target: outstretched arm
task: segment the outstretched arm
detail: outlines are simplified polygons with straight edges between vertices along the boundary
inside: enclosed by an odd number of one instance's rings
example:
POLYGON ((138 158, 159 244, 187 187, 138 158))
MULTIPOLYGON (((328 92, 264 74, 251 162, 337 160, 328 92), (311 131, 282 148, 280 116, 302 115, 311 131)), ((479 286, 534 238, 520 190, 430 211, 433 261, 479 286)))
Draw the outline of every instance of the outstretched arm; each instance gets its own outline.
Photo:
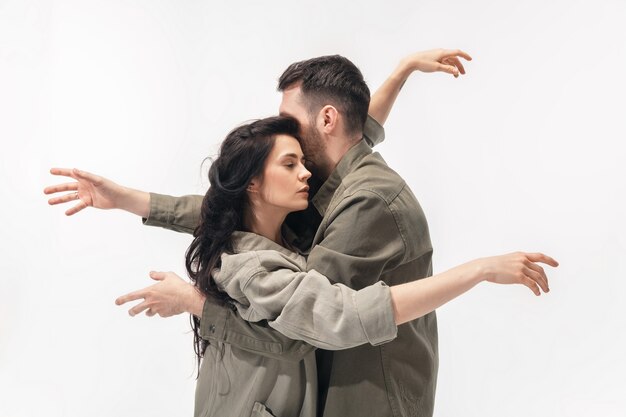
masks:
POLYGON ((50 173, 55 175, 73 179, 74 181, 46 187, 44 193, 52 196, 47 202, 52 205, 76 202, 74 206, 66 210, 65 214, 71 216, 89 207, 101 209, 120 209, 137 215, 143 218, 144 224, 161 227, 180 232, 192 234, 199 221, 200 209, 203 196, 199 195, 190 195, 177 198, 138 190, 123 186, 101 176, 82 170, 66 168, 51 168, 50 173))
MULTIPOLYGON (((547 277, 539 262, 555 267, 559 264, 554 259, 539 253, 515 253, 474 260, 433 276, 390 287, 380 281, 357 291, 339 283, 332 284, 328 278, 315 271, 301 272, 281 260, 281 256, 266 253, 259 255, 260 263, 252 268, 234 269, 233 265, 223 264, 219 277, 225 281, 225 289, 236 301, 241 314, 253 321, 268 320, 270 326, 289 338, 303 341, 325 349, 344 349, 367 343, 375 345, 391 341, 396 335, 396 326, 421 317, 468 291, 482 281, 504 284, 523 284, 538 296, 541 290, 549 292, 547 277)), ((153 273, 151 277, 162 282, 118 298, 116 304, 142 299, 143 301, 128 311, 132 316, 145 310, 148 317, 157 314, 165 317, 186 311, 202 318, 203 337, 211 338, 211 333, 238 334, 224 332, 225 320, 219 319, 224 312, 212 313, 206 318, 206 299, 193 285, 186 283, 173 273, 153 273)), ((243 327, 253 333, 257 346, 275 337, 251 324, 243 327)), ((247 265, 244 254, 233 259, 233 263, 247 265)), ((291 345, 291 352, 305 352, 303 345, 291 345)), ((266 344, 260 351, 271 353, 270 345, 266 344)), ((231 312, 231 319, 240 320, 231 312)), ((256 258, 256 253, 249 254, 256 258)))
POLYGON ((468 54, 460 50, 435 49, 433 50, 418 52, 402 59, 398 65, 377 91, 372 95, 368 113, 383 126, 389 114, 401 89, 408 78, 414 71, 427 72, 443 72, 451 74, 456 78, 461 74, 465 74, 465 69, 459 58, 462 58, 468 61, 472 59, 468 54))
POLYGON ((148 216, 150 208, 150 195, 146 192, 122 186, 106 178, 82 170, 63 168, 51 168, 50 173, 54 175, 70 178, 76 181, 45 187, 44 194, 55 194, 48 201, 50 205, 54 205, 76 201, 74 206, 66 210, 65 214, 70 216, 88 207, 103 209, 121 209, 144 217, 148 216), (63 192, 68 192, 62 196, 58 194, 63 192))
POLYGON ((520 284, 526 286, 538 297, 542 292, 549 292, 548 280, 545 271, 538 263, 543 263, 554 267, 559 266, 557 262, 550 257, 540 253, 530 253, 516 252, 510 254, 478 259, 458 266, 442 273, 415 281, 391 287, 392 299, 394 307, 394 317, 397 324, 401 324, 416 319, 429 313, 466 292, 482 281, 504 284, 520 284))
MULTIPOLYGON (((302 277, 294 276, 297 286, 286 301, 280 305, 281 311, 272 313, 280 315, 269 321, 269 325, 292 339, 304 340, 316 346, 331 350, 343 349, 366 343, 374 345, 388 342, 395 337, 395 332, 389 332, 391 324, 400 325, 424 316, 468 291, 483 281, 504 284, 517 284, 527 286, 536 296, 549 291, 547 275, 539 263, 544 263, 553 267, 559 266, 555 260, 541 253, 527 253, 518 252, 509 254, 473 260, 436 275, 389 287, 380 281, 356 291, 340 283, 330 284, 329 279, 312 269, 302 277)), ((275 285, 279 276, 276 271, 264 280, 275 285)), ((264 285, 262 276, 257 285, 264 285)), ((264 297, 256 302, 268 300, 264 297)))

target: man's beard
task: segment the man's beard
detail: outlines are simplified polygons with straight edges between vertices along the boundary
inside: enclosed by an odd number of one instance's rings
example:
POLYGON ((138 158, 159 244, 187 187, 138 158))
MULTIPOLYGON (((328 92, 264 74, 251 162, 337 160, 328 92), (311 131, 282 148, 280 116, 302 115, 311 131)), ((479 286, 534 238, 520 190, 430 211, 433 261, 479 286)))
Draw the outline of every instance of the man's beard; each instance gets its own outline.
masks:
POLYGON ((310 170, 313 175, 322 180, 326 180, 329 173, 327 173, 328 159, 325 152, 325 148, 320 133, 313 127, 309 127, 305 129, 302 127, 301 140, 301 145, 307 162, 306 167, 310 170))

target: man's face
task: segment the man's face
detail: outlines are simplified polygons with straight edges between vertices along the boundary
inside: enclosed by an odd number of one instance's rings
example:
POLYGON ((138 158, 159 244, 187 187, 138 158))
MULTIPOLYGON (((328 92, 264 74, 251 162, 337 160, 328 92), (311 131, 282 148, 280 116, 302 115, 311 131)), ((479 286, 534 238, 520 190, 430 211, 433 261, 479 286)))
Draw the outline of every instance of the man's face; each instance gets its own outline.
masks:
POLYGON ((300 130, 301 144, 305 157, 309 163, 307 166, 315 172, 317 166, 322 165, 326 158, 325 148, 320 133, 315 125, 315 121, 309 113, 307 104, 304 100, 300 87, 297 83, 296 85, 284 90, 281 103, 279 109, 280 116, 289 116, 294 118, 300 123, 300 130))

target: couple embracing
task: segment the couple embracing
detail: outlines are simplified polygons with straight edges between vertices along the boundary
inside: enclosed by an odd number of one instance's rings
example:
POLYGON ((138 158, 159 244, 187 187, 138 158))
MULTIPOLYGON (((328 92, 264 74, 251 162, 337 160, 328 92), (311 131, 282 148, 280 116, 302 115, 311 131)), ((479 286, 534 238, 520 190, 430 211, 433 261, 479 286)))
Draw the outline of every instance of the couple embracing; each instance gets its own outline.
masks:
POLYGON ((358 67, 342 56, 325 56, 291 64, 280 77, 278 88, 283 95, 278 116, 259 120, 237 127, 228 134, 209 170, 210 187, 205 196, 173 197, 130 189, 88 172, 72 169, 52 168, 52 174, 70 177, 76 181, 45 188, 47 194, 70 192, 50 199, 51 204, 79 201, 65 213, 71 215, 87 207, 122 209, 141 216, 145 224, 193 234, 194 238, 186 254, 186 266, 191 284, 170 272, 150 272, 156 284, 118 298, 116 304, 142 299, 129 313, 166 316, 190 312, 196 353, 200 364, 195 403, 195 416, 345 417, 350 416, 431 416, 433 412, 438 363, 436 308, 483 282, 525 285, 537 295, 549 291, 547 277, 539 263, 557 266, 556 261, 544 254, 520 252, 478 259, 433 276, 432 251, 426 218, 410 188, 371 148, 383 140, 385 121, 402 86, 412 72, 448 72, 456 77, 465 72, 459 58, 472 59, 460 50, 433 50, 407 56, 370 100, 370 92, 358 67))

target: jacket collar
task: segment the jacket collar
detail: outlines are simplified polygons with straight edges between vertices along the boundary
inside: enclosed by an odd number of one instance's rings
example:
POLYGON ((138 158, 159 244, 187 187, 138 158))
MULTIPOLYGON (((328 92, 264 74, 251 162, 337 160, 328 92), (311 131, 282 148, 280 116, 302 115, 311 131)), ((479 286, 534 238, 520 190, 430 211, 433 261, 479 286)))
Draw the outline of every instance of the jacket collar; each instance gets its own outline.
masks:
POLYGON ((344 178, 354 170, 358 162, 364 157, 372 153, 372 150, 364 140, 360 140, 359 142, 349 149, 337 165, 327 180, 322 185, 311 201, 321 216, 324 216, 335 193, 341 184, 344 178))

